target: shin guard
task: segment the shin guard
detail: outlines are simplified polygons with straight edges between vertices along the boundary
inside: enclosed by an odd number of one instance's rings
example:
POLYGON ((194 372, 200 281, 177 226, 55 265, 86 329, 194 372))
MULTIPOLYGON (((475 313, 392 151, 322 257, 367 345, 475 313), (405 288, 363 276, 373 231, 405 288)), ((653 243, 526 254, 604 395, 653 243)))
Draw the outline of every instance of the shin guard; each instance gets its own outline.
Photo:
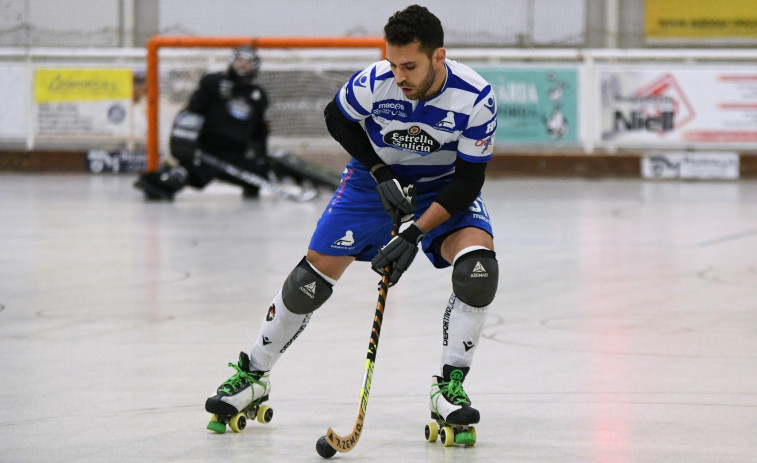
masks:
POLYGON ((291 345, 307 326, 313 313, 301 314, 296 314, 290 311, 284 304, 281 289, 276 295, 266 315, 265 321, 261 327, 256 341, 252 349, 250 357, 251 368, 255 370, 270 371, 275 363, 284 351, 291 345))
POLYGON ((443 344, 441 365, 453 365, 457 367, 469 367, 472 363, 473 357, 481 335, 488 312, 488 306, 482 307, 474 307, 463 302, 453 293, 450 298, 444 314, 443 327, 443 344))

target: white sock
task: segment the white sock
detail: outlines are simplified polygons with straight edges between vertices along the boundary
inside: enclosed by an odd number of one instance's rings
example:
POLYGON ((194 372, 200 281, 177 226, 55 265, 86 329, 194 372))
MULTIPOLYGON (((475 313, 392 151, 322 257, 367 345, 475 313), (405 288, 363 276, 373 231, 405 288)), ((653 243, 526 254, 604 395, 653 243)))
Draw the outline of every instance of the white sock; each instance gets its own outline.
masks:
POLYGON ((440 370, 446 364, 458 367, 470 367, 488 314, 488 306, 479 308, 468 305, 458 299, 453 292, 450 298, 445 312, 443 326, 443 344, 440 370))
POLYGON ((270 371, 280 356, 300 334, 306 327, 311 317, 312 313, 301 315, 291 312, 284 304, 280 290, 275 296, 259 332, 258 337, 251 351, 250 359, 251 371, 270 371))

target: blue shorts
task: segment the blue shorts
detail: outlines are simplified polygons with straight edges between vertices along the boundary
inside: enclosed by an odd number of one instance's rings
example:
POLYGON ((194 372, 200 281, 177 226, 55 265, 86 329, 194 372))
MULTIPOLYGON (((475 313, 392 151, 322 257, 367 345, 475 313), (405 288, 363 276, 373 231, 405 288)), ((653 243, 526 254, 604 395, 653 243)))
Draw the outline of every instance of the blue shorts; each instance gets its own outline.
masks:
MULTIPOLYGON (((354 256, 361 261, 370 261, 376 254, 379 248, 390 240, 393 222, 384 209, 375 188, 376 183, 367 171, 350 165, 342 175, 342 181, 318 222, 308 248, 323 254, 334 256, 354 256)), ((478 227, 493 236, 489 215, 482 198, 480 194, 469 208, 456 214, 447 221, 428 232, 421 243, 423 251, 436 268, 443 268, 451 265, 431 246, 434 239, 466 227, 478 227)), ((431 204, 440 190, 450 180, 417 183, 416 217, 419 217, 431 204)))

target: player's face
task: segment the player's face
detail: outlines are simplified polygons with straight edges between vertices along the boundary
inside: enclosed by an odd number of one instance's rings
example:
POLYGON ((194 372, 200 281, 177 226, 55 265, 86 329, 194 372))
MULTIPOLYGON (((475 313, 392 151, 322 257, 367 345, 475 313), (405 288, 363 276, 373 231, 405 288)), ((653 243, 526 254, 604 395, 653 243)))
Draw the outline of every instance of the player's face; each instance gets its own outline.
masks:
POLYGON ((233 60, 232 66, 238 74, 242 76, 246 75, 253 70, 254 64, 252 60, 240 57, 233 60))
POLYGON ((442 48, 436 49, 430 58, 421 50, 419 41, 415 41, 407 45, 398 46, 387 43, 386 48, 386 55, 397 84, 408 99, 417 100, 424 100, 435 96, 441 89, 446 78, 446 70, 443 63, 447 52, 442 48))

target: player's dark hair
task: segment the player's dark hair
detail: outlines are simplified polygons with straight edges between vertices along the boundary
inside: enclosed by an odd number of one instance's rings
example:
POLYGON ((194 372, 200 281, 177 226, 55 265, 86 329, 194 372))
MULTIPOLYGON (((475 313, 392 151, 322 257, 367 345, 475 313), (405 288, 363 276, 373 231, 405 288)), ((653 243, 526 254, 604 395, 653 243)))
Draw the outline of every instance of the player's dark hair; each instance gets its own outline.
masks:
POLYGON ((440 20, 425 7, 417 5, 412 5, 398 12, 390 17, 384 28, 386 42, 396 46, 404 46, 418 40, 422 51, 430 57, 436 49, 444 46, 444 32, 440 20))

